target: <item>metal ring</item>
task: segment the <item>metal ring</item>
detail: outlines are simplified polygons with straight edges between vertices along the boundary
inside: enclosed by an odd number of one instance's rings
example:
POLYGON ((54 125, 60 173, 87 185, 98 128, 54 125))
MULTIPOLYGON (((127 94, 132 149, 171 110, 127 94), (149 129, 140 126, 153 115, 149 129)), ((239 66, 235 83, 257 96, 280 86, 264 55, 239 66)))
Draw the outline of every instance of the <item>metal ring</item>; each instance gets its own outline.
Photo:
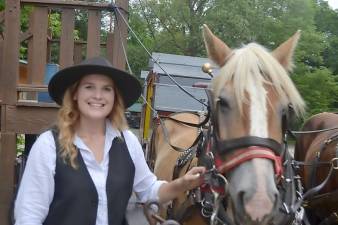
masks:
POLYGON ((333 169, 338 170, 338 158, 333 158, 331 161, 332 167, 333 169))
POLYGON ((223 174, 219 173, 217 173, 217 176, 221 178, 224 182, 224 195, 226 196, 228 193, 228 186, 229 188, 228 182, 226 178, 223 174))

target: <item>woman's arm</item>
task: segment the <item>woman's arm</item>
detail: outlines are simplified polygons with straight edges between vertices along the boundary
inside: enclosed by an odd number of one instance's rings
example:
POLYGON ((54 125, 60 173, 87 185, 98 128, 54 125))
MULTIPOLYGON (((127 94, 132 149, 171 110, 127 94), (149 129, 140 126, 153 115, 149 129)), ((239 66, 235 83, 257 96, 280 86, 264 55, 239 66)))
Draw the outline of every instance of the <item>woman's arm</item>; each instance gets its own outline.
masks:
POLYGON ((131 131, 125 132, 126 143, 129 151, 133 160, 135 167, 134 190, 139 198, 141 202, 151 201, 155 200, 161 203, 166 203, 175 198, 181 193, 199 186, 201 184, 201 180, 200 175, 205 172, 205 167, 196 167, 192 168, 189 172, 182 177, 170 182, 163 181, 157 180, 156 176, 150 171, 145 159, 143 151, 141 146, 137 138, 131 131))
POLYGON ((29 154, 26 167, 20 184, 14 210, 16 225, 41 225, 48 213, 50 202, 52 201, 54 190, 55 156, 56 158, 54 140, 50 130, 40 135, 36 142, 34 144, 29 154))
POLYGON ((168 202, 172 200, 177 197, 181 193, 192 189, 197 187, 202 184, 202 180, 201 175, 204 174, 206 169, 203 167, 193 167, 190 171, 183 176, 172 181, 167 183, 162 184, 158 192, 159 202, 163 204, 168 202))

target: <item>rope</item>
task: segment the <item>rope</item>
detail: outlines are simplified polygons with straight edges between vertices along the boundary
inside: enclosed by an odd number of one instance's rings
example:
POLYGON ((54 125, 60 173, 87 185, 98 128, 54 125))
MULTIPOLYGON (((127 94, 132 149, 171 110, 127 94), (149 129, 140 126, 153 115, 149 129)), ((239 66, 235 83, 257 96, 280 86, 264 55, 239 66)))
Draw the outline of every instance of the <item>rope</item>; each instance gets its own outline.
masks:
MULTIPOLYGON (((164 73, 165 75, 169 77, 172 82, 181 90, 187 94, 189 96, 203 105, 207 107, 207 104, 198 99, 185 89, 168 73, 165 70, 158 62, 158 61, 154 59, 149 51, 141 41, 137 35, 130 26, 123 16, 119 8, 115 6, 114 11, 115 12, 119 13, 122 19, 126 25, 137 41, 142 47, 146 52, 151 59, 155 62, 164 73)), ((115 14, 116 16, 116 13, 115 14)))
MULTIPOLYGON (((126 49, 122 40, 122 37, 119 24, 116 13, 114 13, 116 21, 118 31, 119 35, 119 39, 121 43, 124 56, 125 57, 127 66, 128 66, 128 70, 130 74, 133 74, 127 55, 126 49)), ((158 116, 159 118, 158 113, 146 99, 144 95, 141 92, 141 97, 143 101, 144 101, 158 119, 158 116)), ((122 18, 124 18, 122 14, 120 14, 122 18)))
POLYGON ((338 127, 333 127, 331 128, 321 129, 317 130, 301 131, 289 131, 293 134, 308 134, 317 133, 329 131, 333 130, 337 130, 338 128, 338 127))

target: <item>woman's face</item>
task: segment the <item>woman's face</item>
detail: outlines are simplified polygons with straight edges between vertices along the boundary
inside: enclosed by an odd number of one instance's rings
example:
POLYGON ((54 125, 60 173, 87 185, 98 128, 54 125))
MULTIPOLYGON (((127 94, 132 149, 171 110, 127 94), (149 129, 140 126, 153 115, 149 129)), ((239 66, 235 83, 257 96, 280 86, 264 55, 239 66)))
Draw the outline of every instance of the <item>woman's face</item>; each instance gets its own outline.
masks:
POLYGON ((114 85, 113 81, 108 77, 103 75, 91 74, 83 77, 80 82, 77 90, 74 95, 74 100, 76 100, 81 117, 92 120, 103 120, 109 115, 113 108, 115 95, 114 89, 114 85))

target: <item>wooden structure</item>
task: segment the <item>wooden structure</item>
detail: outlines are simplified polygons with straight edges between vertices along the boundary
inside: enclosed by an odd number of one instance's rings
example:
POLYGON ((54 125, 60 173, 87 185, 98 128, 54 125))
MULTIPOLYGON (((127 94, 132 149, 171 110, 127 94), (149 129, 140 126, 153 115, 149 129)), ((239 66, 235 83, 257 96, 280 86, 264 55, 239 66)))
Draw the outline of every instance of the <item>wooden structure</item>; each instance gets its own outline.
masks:
POLYGON ((59 63, 61 68, 71 65, 80 61, 84 58, 99 55, 101 51, 102 44, 100 42, 101 11, 112 11, 115 5, 119 7, 115 24, 120 30, 109 34, 106 41, 106 49, 107 57, 117 68, 124 69, 125 63, 122 44, 126 45, 127 27, 122 20, 121 16, 125 17, 128 9, 128 0, 116 0, 115 4, 78 1, 48 0, 6 0, 5 12, 0 12, 0 22, 5 21, 4 34, 0 41, 0 109, 1 113, 0 122, 1 131, 0 136, 0 225, 7 225, 8 212, 13 192, 15 157, 16 159, 16 134, 36 134, 47 128, 55 121, 57 109, 56 103, 43 103, 36 101, 37 92, 47 92, 47 88, 44 84, 45 69, 49 54, 49 43, 53 41, 60 44, 59 63), (86 41, 74 42, 75 9, 87 10, 88 14, 88 35, 86 41), (51 40, 48 36, 48 13, 50 9, 57 9, 61 12, 62 28, 60 40, 51 40), (28 41, 28 56, 26 84, 19 84, 19 48, 22 41, 28 41), (20 12, 23 5, 34 5, 30 18, 28 31, 20 33, 20 12), (30 100, 20 98, 22 93, 26 93, 30 100), (84 47, 86 47, 86 53, 82 55, 84 47))

